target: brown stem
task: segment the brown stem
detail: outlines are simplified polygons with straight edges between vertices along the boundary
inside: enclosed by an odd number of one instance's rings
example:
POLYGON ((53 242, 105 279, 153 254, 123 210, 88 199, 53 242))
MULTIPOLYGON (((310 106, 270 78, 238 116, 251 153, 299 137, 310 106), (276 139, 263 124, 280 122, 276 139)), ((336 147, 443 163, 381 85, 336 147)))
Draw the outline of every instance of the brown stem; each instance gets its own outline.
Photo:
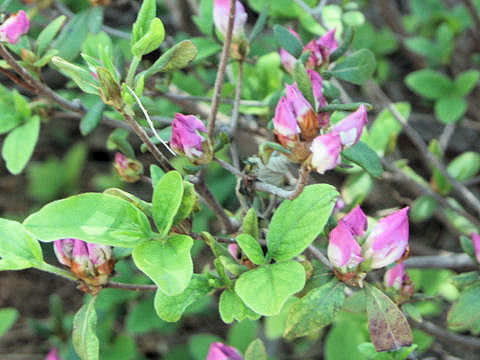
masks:
POLYGON ((462 0, 465 5, 468 9, 469 13, 472 17, 475 25, 473 29, 472 30, 473 33, 477 43, 479 43, 480 41, 480 17, 475 6, 472 1, 473 0, 462 0))
POLYGON ((432 268, 445 269, 460 270, 464 271, 469 270, 474 270, 478 268, 467 254, 462 253, 460 254, 438 255, 430 256, 418 256, 412 257, 408 259, 404 262, 407 268, 419 268, 417 269, 432 268))
POLYGON ((149 285, 135 284, 131 284, 116 282, 109 282, 103 286, 105 288, 120 289, 124 290, 135 291, 155 291, 159 288, 155 285, 149 285))
POLYGON ((208 120, 208 136, 211 140, 213 138, 215 127, 215 122, 218 109, 220 102, 221 93, 227 64, 230 51, 230 47, 233 33, 233 28, 235 16, 235 0, 230 0, 230 4, 228 24, 223 47, 219 66, 215 83, 213 99, 212 100, 212 108, 208 120))
POLYGON ((293 200, 300 195, 307 183, 308 177, 310 171, 305 164, 301 166, 299 173, 299 177, 295 189, 290 191, 282 189, 273 185, 260 182, 254 182, 253 186, 255 190, 264 192, 272 194, 282 198, 293 200))
POLYGON ((315 246, 311 245, 306 249, 310 252, 310 253, 327 267, 331 270, 333 270, 333 266, 325 255, 318 249, 315 246))
POLYGON ((470 349, 480 349, 480 338, 456 334, 438 326, 431 322, 425 321, 425 320, 420 323, 414 321, 410 319, 410 323, 413 327, 423 331, 437 339, 441 340, 454 345, 460 345, 466 347, 470 349))
POLYGON ((238 126, 239 114, 239 109, 242 91, 243 77, 243 61, 239 61, 238 66, 238 73, 237 82, 235 90, 234 104, 232 113, 231 124, 230 132, 231 136, 235 136, 236 131, 238 126))

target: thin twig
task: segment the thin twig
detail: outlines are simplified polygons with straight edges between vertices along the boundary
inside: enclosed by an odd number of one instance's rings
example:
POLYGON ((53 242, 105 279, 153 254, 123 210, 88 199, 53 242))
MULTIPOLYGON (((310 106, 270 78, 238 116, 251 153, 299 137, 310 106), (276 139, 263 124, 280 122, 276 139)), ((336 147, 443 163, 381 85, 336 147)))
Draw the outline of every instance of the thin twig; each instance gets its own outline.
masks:
POLYGON ((410 322, 413 327, 423 331, 430 335, 434 336, 436 338, 451 344, 464 346, 470 349, 480 349, 480 338, 456 334, 445 329, 440 327, 433 323, 428 321, 416 322, 410 319, 410 322))
POLYGON ((238 61, 238 73, 237 82, 235 90, 234 106, 233 107, 231 120, 230 135, 234 137, 238 126, 240 101, 242 92, 243 76, 243 61, 238 61))
POLYGON ((218 110, 223 85, 224 77, 229 55, 231 42, 233 33, 233 28, 235 16, 235 8, 236 0, 230 0, 230 4, 228 24, 223 47, 219 66, 216 79, 215 84, 211 107, 212 107, 208 120, 208 131, 207 133, 209 138, 212 139, 214 134, 216 117, 218 110))
POLYGON ((303 164, 299 172, 299 177, 297 181, 295 189, 291 190, 286 190, 273 185, 261 182, 256 182, 253 184, 253 188, 258 191, 260 191, 272 194, 285 199, 290 199, 290 200, 294 199, 300 195, 306 185, 308 178, 309 170, 303 164))
POLYGON ((405 133, 416 147, 420 156, 428 169, 432 165, 438 169, 447 179, 452 185, 455 191, 460 195, 464 202, 471 206, 480 215, 480 202, 472 192, 452 176, 448 172, 444 165, 438 160, 436 156, 432 154, 421 136, 407 121, 394 105, 384 92, 375 83, 370 81, 368 86, 384 105, 384 106, 388 108, 394 117, 402 126, 405 133))
POLYGON ((333 270, 333 266, 325 255, 318 249, 314 246, 313 245, 309 245, 307 249, 310 253, 327 267, 331 270, 333 270))
POLYGON ((155 291, 159 288, 155 285, 131 284, 116 282, 109 282, 103 286, 105 288, 120 289, 124 290, 135 291, 155 291))
POLYGON ((445 269, 460 270, 474 270, 478 268, 467 254, 462 253, 460 254, 439 255, 429 256, 417 256, 411 257, 404 262, 407 268, 416 268, 420 269, 429 268, 445 269))
POLYGON ((471 0, 462 0, 465 5, 468 9, 469 14, 472 16, 475 25, 472 30, 473 33, 477 42, 480 42, 480 17, 474 4, 471 0))
POLYGON ((230 172, 234 175, 244 180, 248 180, 250 179, 248 175, 245 174, 238 169, 227 162, 221 159, 215 157, 213 160, 216 162, 226 170, 230 172))
MULTIPOLYGON (((213 100, 208 97, 187 95, 171 93, 162 93, 162 97, 163 96, 170 99, 181 100, 198 101, 203 102, 201 101, 209 102, 213 100)), ((269 106, 261 101, 251 100, 240 100, 239 103, 240 106, 256 107, 269 106)), ((235 99, 219 99, 220 103, 228 104, 232 105, 236 102, 235 99)), ((149 92, 144 92, 147 94, 149 92)))

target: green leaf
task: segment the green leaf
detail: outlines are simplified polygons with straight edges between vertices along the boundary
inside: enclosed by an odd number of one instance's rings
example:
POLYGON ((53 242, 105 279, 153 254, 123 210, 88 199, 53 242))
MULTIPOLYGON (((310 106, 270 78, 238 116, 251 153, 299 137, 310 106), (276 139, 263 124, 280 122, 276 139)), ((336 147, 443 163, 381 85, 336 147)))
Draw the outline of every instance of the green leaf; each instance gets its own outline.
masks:
POLYGON ((18 270, 28 268, 42 262, 43 258, 42 251, 39 243, 28 234, 20 223, 5 219, 0 219, 0 270, 18 270))
POLYGON ((134 56, 140 57, 151 52, 155 50, 160 46, 163 41, 165 37, 165 30, 162 22, 159 18, 155 18, 150 22, 148 32, 135 42, 131 49, 134 56))
POLYGON ((150 68, 140 74, 140 75, 144 75, 146 79, 157 73, 162 72, 171 72, 185 67, 193 61, 197 55, 198 51, 197 48, 192 41, 184 40, 172 47, 159 58, 155 62, 150 68))
POLYGON ((53 64, 55 65, 62 71, 72 78, 72 79, 82 91, 90 94, 99 95, 99 85, 94 78, 90 72, 78 66, 73 64, 62 58, 55 55, 52 59, 53 64))
POLYGON ((136 20, 133 25, 132 34, 131 44, 133 45, 145 35, 148 31, 151 21, 155 18, 156 14, 156 0, 144 0, 141 7, 136 20))
POLYGON ((269 316, 275 315, 279 313, 283 305, 290 296, 300 291, 303 287, 305 283, 305 271, 302 265, 293 261, 286 261, 256 268, 246 272, 241 275, 236 282, 235 287, 235 291, 245 304, 254 311, 262 315, 269 316))
POLYGON ((166 235, 169 231, 175 216, 181 204, 184 191, 182 178, 179 172, 175 171, 170 171, 162 177, 158 183, 155 186, 152 199, 154 221, 161 234, 166 235))
POLYGON ((173 224, 178 224, 189 216, 192 212, 197 204, 197 197, 195 189, 193 184, 187 181, 183 181, 183 194, 180 206, 173 220, 173 224))
POLYGON ((252 44, 260 33, 261 33, 265 26, 267 18, 268 18, 268 10, 269 10, 268 6, 264 6, 259 15, 256 22, 249 35, 248 40, 248 44, 252 44))
POLYGON ((243 233, 237 236, 236 240, 238 244, 242 250, 246 255, 254 264, 259 265, 264 264, 265 262, 264 254, 260 244, 257 240, 248 234, 243 233))
POLYGON ((466 100, 460 97, 450 96, 442 97, 435 102, 434 108, 436 117, 444 124, 454 123, 462 118, 466 111, 468 106, 466 100))
POLYGON ((342 156, 361 167, 374 177, 381 178, 383 172, 383 168, 380 159, 374 150, 372 149, 365 143, 360 141, 352 147, 347 149, 342 152, 342 156))
POLYGON ((257 240, 259 239, 259 235, 258 218, 256 212, 254 208, 250 208, 246 214, 243 220, 242 225, 242 232, 247 234, 251 236, 255 239, 257 240))
POLYGON ((365 332, 365 321, 362 316, 360 320, 352 314, 342 314, 341 321, 335 321, 334 325, 328 332, 325 342, 325 359, 330 360, 367 360, 358 350, 358 345, 367 341, 368 336, 365 332))
POLYGON ((480 79, 480 71, 476 70, 468 70, 459 74, 456 78, 454 82, 454 91, 455 95, 462 97, 468 95, 475 87, 478 83, 480 79))
POLYGON ((180 294, 173 296, 168 296, 161 291, 157 291, 155 297, 154 302, 155 310, 160 318, 168 322, 175 322, 179 320, 187 307, 198 301, 210 292, 212 288, 209 284, 208 279, 203 275, 194 274, 186 289, 180 294))
POLYGON ((134 249, 132 254, 136 266, 152 279, 162 292, 170 296, 178 295, 185 290, 193 274, 193 263, 190 254, 190 250, 193 244, 193 240, 188 235, 173 235, 165 240, 145 242, 134 249))
POLYGON ((254 320, 259 318, 260 316, 247 307, 240 298, 233 290, 229 289, 225 289, 222 293, 220 297, 219 306, 219 311, 221 319, 226 323, 230 323, 234 321, 234 320, 241 321, 245 319, 250 319, 254 320))
POLYGON ((369 330, 372 341, 377 351, 390 351, 395 350, 412 345, 413 337, 410 327, 407 320, 401 311, 382 291, 371 285, 367 285, 367 311, 369 322, 369 330))
POLYGON ((105 108, 105 104, 101 101, 98 101, 96 104, 89 108, 87 112, 81 120, 79 126, 80 131, 83 136, 85 136, 92 132, 100 123, 102 119, 103 113, 105 108))
POLYGON ((80 13, 76 14, 62 30, 52 47, 58 50, 60 56, 68 61, 72 61, 78 55, 87 36, 90 13, 89 11, 83 11, 80 13))
POLYGON ((154 164, 150 165, 150 175, 152 182, 152 186, 155 187, 155 186, 158 182, 165 174, 163 170, 158 166, 154 164))
POLYGON ((409 218, 414 222, 419 222, 424 221, 430 218, 434 214, 436 209, 437 209, 438 205, 437 201, 433 198, 427 195, 424 195, 419 197, 412 203, 411 208, 409 214, 409 218))
POLYGON ((303 50, 303 46, 299 40, 286 28, 280 25, 275 25, 273 28, 275 37, 279 45, 296 58, 298 59, 301 55, 303 50))
POLYGON ((300 196, 293 200, 285 200, 275 212, 270 224, 267 239, 268 255, 279 261, 290 259, 302 253, 319 234, 323 229, 332 211, 338 196, 338 193, 333 186, 325 184, 310 185, 306 187, 300 196))
POLYGON ((336 315, 341 308, 345 299, 345 284, 334 280, 311 291, 299 301, 292 306, 288 315, 286 328, 284 336, 288 338, 293 338, 307 335, 320 329, 328 325, 334 320, 336 315))
POLYGON ((265 347, 263 343, 260 339, 255 339, 254 341, 250 343, 250 344, 246 350, 244 360, 267 360, 267 355, 265 347))
POLYGON ((428 99, 435 100, 440 98, 451 92, 453 85, 452 80, 443 74, 430 69, 423 69, 410 73, 405 79, 406 85, 414 92, 428 99))
POLYGON ((40 127, 40 119, 37 115, 31 118, 24 124, 11 131, 7 136, 4 141, 2 149, 2 156, 6 163, 6 166, 10 173, 17 175, 24 169, 31 157, 38 139, 40 127))
POLYGON ((96 297, 90 297, 89 301, 80 308, 80 309, 76 314, 73 321, 73 328, 72 341, 76 352, 81 359, 82 360, 99 360, 99 341, 96 335, 95 330, 97 323, 97 317, 94 305, 96 297))
POLYGON ((123 247, 134 247, 150 238, 152 234, 149 222, 145 214, 128 202, 115 196, 97 193, 85 193, 49 203, 43 207, 37 212, 29 216, 24 222, 25 228, 41 241, 48 242, 63 238, 78 238, 88 242, 123 247))
POLYGON ((66 19, 66 16, 62 15, 54 20, 43 29, 40 33, 37 38, 36 44, 37 48, 37 55, 42 57, 42 55, 60 30, 62 26, 66 19))
POLYGON ((476 310, 480 307, 480 285, 478 283, 465 289, 460 295, 457 301, 451 307, 447 315, 447 326, 453 330, 458 331, 471 330, 474 335, 478 335, 480 332, 480 312, 476 310))
POLYGON ((301 61, 297 61, 294 66, 294 79, 297 84, 299 89, 308 102, 312 105, 312 106, 316 111, 315 100, 313 94, 312 84, 309 76, 305 67, 301 61))
POLYGON ((0 338, 8 331, 15 322, 17 320, 19 313, 15 308, 1 308, 0 311, 0 338))
POLYGON ((463 153, 455 158, 448 164, 447 169, 448 173, 452 176, 459 181, 464 181, 469 179, 475 176, 480 170, 480 154, 476 152, 469 151, 463 153))
POLYGON ((334 68, 330 71, 331 75, 339 79, 359 85, 363 85, 366 81, 370 79, 374 72, 376 67, 376 62, 374 54, 369 49, 362 49, 357 51, 342 61, 337 63, 334 68))

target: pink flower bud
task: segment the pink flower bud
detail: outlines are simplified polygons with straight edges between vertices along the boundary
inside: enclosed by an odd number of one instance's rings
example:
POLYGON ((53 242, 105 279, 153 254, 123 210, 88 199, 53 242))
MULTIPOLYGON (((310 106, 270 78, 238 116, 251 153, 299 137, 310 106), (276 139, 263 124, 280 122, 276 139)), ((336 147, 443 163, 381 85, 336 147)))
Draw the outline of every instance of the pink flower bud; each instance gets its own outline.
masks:
MULTIPOLYGON (((215 0, 213 10, 213 17, 214 23, 219 32, 225 37, 227 32, 230 4, 230 0, 215 0)), ((241 37, 244 33, 244 26, 247 20, 247 14, 241 2, 237 0, 235 6, 235 18, 233 28, 233 38, 241 37)))
POLYGON ((12 44, 16 44, 19 40, 20 36, 24 35, 28 32, 30 25, 29 19, 28 18, 23 10, 20 10, 17 14, 11 15, 0 27, 0 40, 12 44))
POLYGON ((339 133, 341 140, 343 146, 348 147, 352 146, 358 142, 362 134, 363 129, 367 122, 367 110, 365 105, 361 105, 355 112, 349 115, 339 122, 333 126, 333 130, 339 133))
POLYGON ((119 168, 123 169, 127 169, 127 163, 128 159, 124 154, 117 152, 115 155, 115 164, 117 164, 119 168))
POLYGON ((374 269, 387 266, 401 258, 408 246, 409 232, 409 227, 408 214, 409 207, 405 207, 384 218, 380 219, 368 236, 363 246, 364 252, 364 258, 371 261, 371 268, 374 269))
MULTIPOLYGON (((315 110, 318 111, 322 107, 327 106, 327 102, 323 95, 323 80, 321 76, 315 71, 311 69, 307 70, 311 82, 315 103, 315 110)), ((329 125, 330 121, 330 115, 327 111, 322 113, 318 113, 318 117, 319 125, 322 128, 329 125)))
POLYGON ((345 223, 341 222, 329 233, 329 242, 327 252, 328 257, 330 261, 335 267, 339 268, 343 267, 352 268, 356 266, 363 261, 361 254, 361 248, 353 236, 348 226, 345 223))
POLYGON ((338 48, 338 44, 335 38, 335 35, 336 29, 334 28, 318 39, 317 42, 318 46, 322 49, 324 49, 324 53, 328 56, 332 53, 338 48))
POLYGON ((475 256, 478 262, 480 263, 480 235, 476 233, 472 233, 471 235, 474 248, 475 256))
POLYGON ((296 118, 301 131, 302 140, 306 141, 310 141, 314 139, 318 134, 319 128, 319 122, 316 114, 309 102, 305 98, 299 89, 296 83, 292 85, 286 85, 286 98, 288 103, 293 111, 296 118))
POLYGON ((48 354, 47 355, 45 359, 46 360, 61 360, 58 350, 56 348, 52 348, 48 354))
MULTIPOLYGON (((294 67, 297 61, 297 59, 283 48, 280 49, 280 54, 281 62, 284 68, 288 73, 293 74, 294 67)), ((297 32, 296 32, 292 29, 288 29, 290 33, 294 35, 299 41, 301 39, 300 38, 297 32)))
POLYGON ((364 234, 367 229, 368 224, 367 223, 367 218, 362 210, 358 204, 357 206, 341 219, 340 222, 341 222, 348 226, 353 235, 360 236, 364 234))
POLYGON ((206 360, 243 360, 242 356, 238 350, 233 347, 224 344, 219 342, 216 342, 211 344, 206 360))
POLYGON ((54 241, 54 251, 57 258, 59 262, 63 265, 70 267, 71 265, 72 252, 73 250, 75 239, 72 239, 68 238, 66 239, 62 239, 54 241))
POLYGON ((208 131, 203 123, 203 122, 193 115, 185 115, 177 113, 172 123, 172 131, 170 143, 173 149, 178 152, 187 156, 191 160, 199 160, 204 154, 204 144, 205 138, 199 133, 208 131))
POLYGON ((338 48, 338 44, 335 39, 335 33, 336 29, 333 29, 327 33, 317 40, 313 40, 308 43, 303 50, 305 52, 310 50, 310 56, 307 63, 308 67, 313 68, 321 66, 327 63, 329 58, 329 55, 338 48))
POLYGON ((115 155, 115 160, 113 164, 115 170, 122 180, 128 182, 134 182, 138 181, 143 173, 144 169, 142 164, 138 161, 134 159, 127 158, 126 156, 122 154, 117 152, 115 155))
POLYGON ((232 243, 228 245, 228 250, 231 255, 234 259, 238 259, 238 245, 236 243, 232 243))
POLYGON ((400 290, 403 284, 404 280, 406 276, 405 269, 405 263, 401 262, 399 263, 393 267, 387 270, 384 277, 385 286, 388 287, 392 287, 396 289, 396 290, 400 290))
POLYGON ((298 134, 300 133, 300 129, 297 122, 295 115, 286 98, 282 97, 278 103, 275 110, 275 115, 273 119, 273 123, 276 134, 291 139, 296 139, 298 134))
POLYGON ((75 239, 72 254, 72 260, 71 269, 73 273, 80 277, 84 277, 86 276, 93 275, 94 271, 94 266, 92 262, 89 257, 89 254, 87 244, 84 240, 75 239))
POLYGON ((312 152, 311 165, 318 173, 323 174, 328 170, 332 169, 338 165, 340 161, 340 156, 341 146, 340 137, 336 132, 331 132, 324 135, 320 135, 314 139, 310 148, 312 152))

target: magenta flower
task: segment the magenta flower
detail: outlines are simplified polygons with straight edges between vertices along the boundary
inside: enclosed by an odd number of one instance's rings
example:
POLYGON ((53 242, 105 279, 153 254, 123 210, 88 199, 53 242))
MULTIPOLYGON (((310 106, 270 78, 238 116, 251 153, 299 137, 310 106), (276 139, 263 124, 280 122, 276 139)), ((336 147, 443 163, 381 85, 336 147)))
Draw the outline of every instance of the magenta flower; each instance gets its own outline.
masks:
MULTIPOLYGON (((214 0, 213 15, 214 24, 220 33, 225 37, 227 32, 229 14, 230 4, 230 0, 214 0)), ((244 33, 244 26, 247 20, 247 14, 241 2, 237 0, 235 6, 235 18, 233 28, 233 37, 236 38, 242 36, 244 33)))
POLYGON ((307 65, 311 68, 313 68, 321 66, 328 62, 329 57, 331 53, 335 51, 338 47, 338 43, 335 39, 335 33, 336 29, 332 29, 324 35, 318 39, 310 41, 305 47, 302 51, 310 51, 310 56, 307 65))
POLYGON ((315 138, 312 143, 310 149, 312 153, 311 165, 318 173, 323 174, 328 170, 332 169, 338 165, 340 161, 340 155, 341 147, 340 136, 335 132, 331 132, 324 135, 321 135, 315 138))
POLYGON ((392 287, 396 289, 396 290, 400 290, 402 287, 403 283, 407 276, 405 272, 405 263, 401 262, 399 263, 393 267, 387 270, 384 276, 384 282, 386 287, 392 287))
MULTIPOLYGON (((297 59, 283 48, 280 49, 280 54, 281 62, 284 68, 288 73, 292 74, 294 69, 294 67, 297 61, 297 59)), ((292 34, 299 40, 300 40, 300 38, 297 32, 290 28, 289 31, 292 34)))
POLYGON ((353 236, 350 228, 344 223, 340 221, 338 225, 329 233, 329 242, 327 250, 327 254, 330 261, 335 267, 340 268, 344 267, 349 268, 353 268, 363 261, 361 254, 361 248, 353 236))
POLYGON ((367 218, 362 210, 358 204, 357 206, 341 219, 340 221, 346 225, 347 225, 353 235, 360 236, 364 234, 367 229, 368 224, 367 223, 367 218))
POLYGON ((208 131, 203 123, 203 122, 193 115, 185 115, 177 113, 172 123, 172 131, 170 143, 173 149, 179 153, 186 155, 191 160, 196 161, 203 157, 205 151, 204 146, 205 138, 199 133, 208 131))
POLYGON ((30 25, 29 19, 24 11, 20 10, 17 14, 11 15, 0 27, 0 40, 12 44, 16 44, 19 40, 20 36, 24 35, 28 32, 30 25))
POLYGON ((339 133, 341 140, 343 146, 348 147, 352 146, 358 142, 362 134, 363 129, 367 122, 367 111, 366 106, 362 104, 355 112, 349 115, 339 122, 333 126, 333 130, 339 133))
POLYGON ((409 206, 395 212, 390 215, 379 220, 368 236, 363 246, 364 252, 364 258, 371 261, 371 268, 374 269, 387 266, 401 258, 408 246, 409 232, 409 227, 408 214, 409 206))
POLYGON ((319 127, 319 122, 316 114, 309 102, 305 98, 299 89, 296 83, 292 85, 286 85, 286 98, 301 130, 302 141, 311 141, 318 135, 319 127))
POLYGON ((211 344, 206 360, 242 360, 243 358, 239 351, 233 347, 224 344, 219 342, 216 342, 211 344))
MULTIPOLYGON (((315 110, 317 111, 321 108, 327 105, 327 102, 323 95, 323 80, 319 73, 311 69, 307 70, 311 82, 315 103, 315 110)), ((322 128, 329 125, 330 121, 330 113, 326 112, 318 113, 317 118, 318 116, 319 126, 322 128)))
POLYGON ((61 360, 60 356, 59 355, 58 349, 54 348, 53 347, 47 355, 45 359, 46 360, 61 360))
POLYGON ((282 97, 278 103, 275 110, 275 115, 273 119, 273 123, 274 127, 276 133, 285 137, 295 139, 296 135, 300 133, 300 129, 298 125, 297 120, 293 111, 291 107, 286 98, 282 97))
POLYGON ((128 159, 125 155, 119 152, 118 151, 115 155, 115 164, 122 169, 127 169, 127 165, 128 159))
POLYGON ((480 263, 480 235, 476 233, 472 233, 471 235, 474 248, 475 256, 478 262, 480 263))

